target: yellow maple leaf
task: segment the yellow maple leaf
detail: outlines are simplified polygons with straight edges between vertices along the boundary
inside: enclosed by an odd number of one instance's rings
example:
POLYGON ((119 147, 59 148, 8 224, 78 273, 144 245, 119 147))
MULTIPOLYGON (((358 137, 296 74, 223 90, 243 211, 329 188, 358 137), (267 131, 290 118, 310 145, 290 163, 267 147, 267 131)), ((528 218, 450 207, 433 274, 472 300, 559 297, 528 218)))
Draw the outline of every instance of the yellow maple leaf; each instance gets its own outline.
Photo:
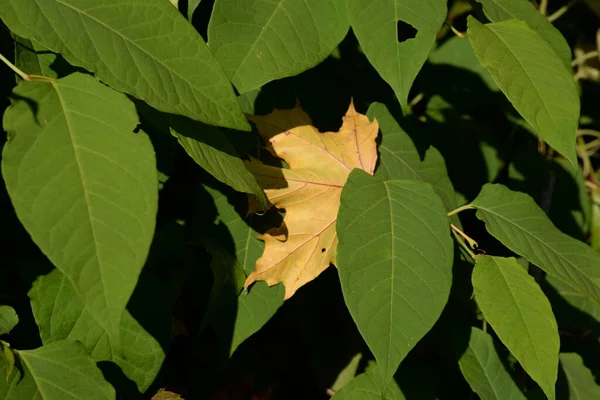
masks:
POLYGON ((273 205, 280 209, 286 209, 282 226, 259 236, 265 243, 265 249, 245 283, 246 287, 258 280, 266 281, 270 286, 282 282, 285 287, 285 299, 290 298, 300 287, 314 279, 331 264, 335 263, 337 243, 336 222, 341 192, 349 174, 356 167, 373 174, 377 158, 376 139, 379 129, 377 121, 370 122, 366 116, 358 113, 351 102, 339 132, 320 133, 313 125, 309 117, 298 106, 292 110, 276 110, 265 116, 247 116, 256 126, 260 134, 268 143, 267 148, 273 155, 282 159, 288 164, 290 168, 281 168, 265 164, 255 159, 246 162, 247 167, 253 174, 273 205))

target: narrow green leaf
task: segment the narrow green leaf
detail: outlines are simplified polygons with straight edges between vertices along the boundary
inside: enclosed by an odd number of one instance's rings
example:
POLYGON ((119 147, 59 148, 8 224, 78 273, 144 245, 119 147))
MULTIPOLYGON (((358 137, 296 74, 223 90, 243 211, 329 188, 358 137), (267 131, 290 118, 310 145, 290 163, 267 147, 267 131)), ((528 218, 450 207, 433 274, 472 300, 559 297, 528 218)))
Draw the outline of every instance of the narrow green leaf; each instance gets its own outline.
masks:
POLYGON ((461 371, 473 391, 483 400, 525 400, 525 397, 506 370, 495 350, 492 337, 476 328, 471 328, 471 332, 468 347, 458 360, 461 371))
POLYGON ((526 0, 476 0, 483 5, 483 10, 487 18, 492 22, 499 22, 514 19, 522 20, 532 29, 536 31, 553 49, 570 72, 571 70, 571 51, 567 42, 559 31, 553 26, 551 22, 536 9, 530 1, 526 0))
POLYGON ((555 386, 558 369, 558 356, 560 344, 558 328, 550 303, 539 286, 515 258, 508 258, 485 256, 477 256, 472 278, 473 288, 476 301, 485 318, 490 324, 500 339, 519 362, 524 369, 540 386, 549 399, 555 399, 555 386))
POLYGON ((55 266, 64 273, 78 293, 83 297, 89 310, 113 340, 118 342, 121 317, 146 259, 153 235, 157 208, 158 181, 154 153, 149 139, 144 132, 133 133, 138 121, 134 105, 123 95, 102 84, 90 76, 77 73, 50 83, 22 82, 14 90, 15 100, 4 115, 4 126, 10 137, 3 151, 2 171, 6 186, 17 215, 35 242, 55 266))
POLYGON ((337 225, 339 239, 337 263, 345 301, 354 320, 378 362, 385 384, 390 382, 400 362, 433 325, 441 313, 448 299, 452 277, 453 247, 449 231, 449 222, 442 202, 428 183, 409 180, 397 180, 385 181, 372 177, 363 171, 355 170, 350 175, 342 193, 337 225))
MULTIPOLYGON (((83 345, 79 343, 70 341, 59 341, 34 350, 20 351, 16 352, 21 362, 22 370, 16 367, 6 383, 0 384, 0 398, 8 399, 73 400, 116 400, 115 390, 104 378, 93 359, 88 355, 83 345)), ((0 362, 0 376, 5 377, 6 373, 5 366, 0 362)))
MULTIPOLYGON (((0 359, 1 363, 5 368, 5 373, 2 373, 2 369, 0 369, 0 378, 1 380, 4 376, 7 383, 9 381, 15 366, 15 355, 13 351, 8 343, 0 340, 0 359)), ((1 388, 0 391, 1 394, 1 388)))
POLYGON ((471 205, 477 208, 477 217, 486 223, 486 229, 512 251, 522 256, 548 273, 572 287, 596 302, 600 304, 600 255, 595 252, 588 246, 557 230, 544 213, 527 194, 514 192, 499 184, 486 184, 471 205))
POLYGON ((484 25, 472 17, 468 17, 468 36, 475 53, 483 66, 488 69, 499 87, 520 114, 546 142, 566 157, 575 166, 577 162, 575 153, 576 136, 580 107, 575 81, 558 56, 546 41, 545 41, 523 21, 512 20, 484 25))
POLYGON ((216 127, 181 118, 171 118, 171 130, 181 145, 194 161, 218 180, 238 191, 252 194, 256 196, 263 210, 269 209, 268 201, 265 194, 254 177, 247 169, 225 134, 216 127))
POLYGON ((317 65, 327 57, 343 39, 349 27, 345 6, 345 0, 277 0, 273 1, 257 0, 216 0, 208 30, 208 41, 211 49, 240 93, 244 93, 257 88, 270 81, 298 74, 317 65))
POLYGON ((203 321, 203 326, 213 325, 218 332, 218 336, 228 355, 232 355, 240 344, 260 329, 275 313, 283 303, 284 291, 283 285, 268 286, 265 282, 259 282, 250 287, 248 292, 242 292, 247 275, 254 270, 256 261, 262 254, 264 243, 256 238, 257 234, 237 212, 226 196, 213 188, 204 187, 215 203, 218 218, 213 228, 207 228, 202 240, 212 255, 211 265, 214 281, 207 313, 203 321))
POLYGON ((120 343, 113 342, 105 329, 95 319, 64 274, 57 270, 37 279, 29 293, 33 313, 44 345, 63 340, 78 341, 82 343, 95 361, 112 361, 121 367, 124 373, 137 384, 141 392, 145 391, 153 381, 161 366, 165 355, 160 345, 126 310, 120 323, 120 343))
POLYGON ((0 305, 0 336, 8 333, 18 324, 19 320, 18 316, 16 312, 13 307, 5 305, 0 305))
POLYGON ((596 382, 594 377, 589 369, 585 366, 581 357, 575 353, 562 353, 560 356, 561 365, 565 373, 567 379, 570 395, 569 400, 595 400, 600 398, 600 386, 596 382))
POLYGON ((0 3, 0 17, 12 32, 62 55, 71 64, 82 67, 94 73, 97 77, 117 90, 129 93, 161 111, 182 115, 210 124, 245 130, 251 130, 238 104, 231 86, 221 67, 197 32, 169 2, 162 0, 149 0, 138 2, 123 0, 82 1, 78 0, 7 0, 0 3))
POLYGON ((447 0, 348 0, 348 12, 352 28, 365 55, 383 79, 392 87, 401 105, 406 105, 409 92, 415 78, 425 62, 435 42, 436 36, 447 15, 447 0), (415 37, 399 43, 398 21, 411 25, 417 31, 415 37))
POLYGON ((382 142, 378 147, 380 154, 380 162, 377 172, 377 176, 385 180, 398 179, 411 179, 423 181, 431 184, 444 203, 445 207, 449 211, 456 208, 455 192, 446 170, 445 161, 437 149, 430 147, 422 161, 412 140, 399 124, 387 107, 381 103, 372 103, 367 112, 367 116, 378 121, 382 136, 382 142))

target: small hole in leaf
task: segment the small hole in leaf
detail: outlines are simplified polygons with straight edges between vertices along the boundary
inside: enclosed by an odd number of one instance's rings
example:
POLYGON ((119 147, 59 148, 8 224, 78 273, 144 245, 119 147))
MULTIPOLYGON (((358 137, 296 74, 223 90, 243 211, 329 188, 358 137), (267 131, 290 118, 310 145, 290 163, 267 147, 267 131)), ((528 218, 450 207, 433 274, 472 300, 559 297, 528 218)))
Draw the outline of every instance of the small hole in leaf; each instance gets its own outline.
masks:
POLYGON ((136 134, 141 130, 141 124, 138 124, 133 131, 133 133, 137 133, 136 134))
POLYGON ((397 38, 399 43, 405 42, 407 40, 415 38, 417 34, 418 30, 411 25, 401 20, 397 22, 397 38))
POLYGON ((327 249, 323 248, 322 247, 321 252, 325 252, 326 250, 327 249))

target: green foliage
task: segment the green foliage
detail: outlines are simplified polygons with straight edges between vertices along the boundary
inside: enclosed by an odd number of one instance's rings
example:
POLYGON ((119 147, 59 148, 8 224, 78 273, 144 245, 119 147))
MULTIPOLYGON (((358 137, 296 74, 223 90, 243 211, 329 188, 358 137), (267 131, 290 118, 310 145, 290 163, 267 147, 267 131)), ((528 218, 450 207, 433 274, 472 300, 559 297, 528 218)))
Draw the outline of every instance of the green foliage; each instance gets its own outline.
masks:
POLYGON ((442 203, 429 184, 411 180, 380 180, 360 171, 355 171, 350 175, 342 193, 338 225, 339 244, 337 261, 342 287, 348 308, 367 343, 377 359, 384 386, 388 385, 401 361, 432 326, 439 316, 447 300, 450 288, 453 251, 449 233, 447 216, 442 203))
MULTIPOLYGON (((83 346, 79 343, 71 341, 60 341, 32 350, 24 350, 16 352, 21 364, 21 368, 14 368, 4 385, 0 386, 0 395, 7 399, 23 399, 32 398, 46 400, 73 399, 106 400, 115 398, 115 390, 103 377, 101 372, 83 346)), ((0 376, 6 376, 6 371, 0 363, 0 376)))
POLYGON ((600 19, 591 2, 514 0, 0 0, 1 108, 3 115, 0 239, 2 245, 0 292, 0 399, 334 399, 338 400, 529 399, 600 399, 600 133, 598 48, 600 19))
POLYGON ((518 263, 515 258, 507 258, 484 256, 477 256, 473 275, 473 288, 476 301, 484 317, 494 329, 500 339, 528 373, 541 387, 550 399, 556 398, 554 389, 558 368, 559 338, 557 325, 549 302, 535 281, 518 263))
POLYGON ((546 41, 523 21, 511 20, 484 25, 470 16, 468 34, 475 53, 483 66, 487 68, 500 88, 523 117, 547 143, 563 154, 572 164, 576 166, 575 141, 579 111, 579 102, 575 83, 570 73, 561 64, 561 60, 546 41))
POLYGON ((504 367, 494 345, 493 338, 488 334, 478 329, 473 327, 469 337, 468 346, 458 361, 461 370, 465 378, 475 393, 483 400, 497 400, 504 399, 511 400, 515 399, 520 400, 524 400, 525 397, 504 367))

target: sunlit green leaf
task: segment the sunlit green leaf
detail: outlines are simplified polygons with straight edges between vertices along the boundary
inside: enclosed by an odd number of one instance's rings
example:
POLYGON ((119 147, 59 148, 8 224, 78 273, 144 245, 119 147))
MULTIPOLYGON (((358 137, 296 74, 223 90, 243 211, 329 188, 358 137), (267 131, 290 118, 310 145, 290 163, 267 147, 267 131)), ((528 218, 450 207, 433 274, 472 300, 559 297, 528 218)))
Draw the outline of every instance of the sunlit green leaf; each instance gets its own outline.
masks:
POLYGON ((216 0, 208 30, 208 39, 209 45, 237 89, 242 93, 255 89, 272 80, 298 74, 316 65, 325 59, 343 39, 349 27, 344 0, 277 0, 273 1, 259 0, 216 0))
POLYGON ((82 1, 78 0, 8 0, 0 3, 0 17, 12 32, 62 55, 71 64, 85 68, 115 89, 129 93, 161 111, 182 115, 210 124, 245 130, 249 130, 249 126, 242 113, 230 84, 221 67, 193 26, 166 0, 149 0, 138 2, 123 0, 82 1))
POLYGON ((342 193, 337 229, 339 240, 337 262, 345 302, 358 327, 378 362, 385 384, 389 383, 400 362, 433 325, 447 302, 451 283, 451 269, 453 257, 453 247, 449 232, 449 222, 442 202, 428 183, 409 180, 395 180, 385 181, 370 176, 363 171, 355 170, 350 175, 342 193))
POLYGON ((557 230, 545 214, 527 194, 510 191, 504 185, 492 184, 487 184, 482 189, 479 195, 472 204, 477 210, 477 217, 486 223, 486 229, 512 251, 522 256, 554 277, 561 280, 596 302, 600 304, 600 255, 596 253, 588 246, 557 230))
POLYGON ((247 169, 227 137, 216 127, 180 118, 171 118, 172 131, 186 152, 204 169, 220 181, 238 191, 252 194, 257 197, 263 209, 268 209, 268 201, 263 191, 252 174, 247 169))
POLYGON ((467 349, 463 353, 458 361, 463 375, 475 393, 483 400, 525 400, 525 397, 506 370, 495 349, 492 337, 476 328, 471 328, 471 333, 467 349))
POLYGON ((566 157, 572 165, 576 165, 575 142, 580 109, 579 98, 574 79, 549 44, 524 22, 513 20, 483 25, 472 17, 468 17, 468 35, 475 53, 483 66, 488 69, 499 87, 520 114, 546 142, 566 157))
POLYGON ((70 341, 59 341, 33 350, 21 351, 16 351, 22 368, 14 368, 10 377, 6 380, 6 371, 4 363, 0 362, 0 398, 22 400, 28 399, 51 400, 116 400, 115 390, 104 378, 93 359, 88 355, 83 345, 79 343, 70 341))
POLYGON ((562 353, 560 356, 561 365, 565 373, 567 379, 570 395, 569 400, 594 400, 600 398, 600 387, 596 382, 594 377, 589 369, 585 366, 581 357, 575 353, 562 353))
POLYGON ((436 37, 447 15, 447 0, 348 0, 348 12, 352 29, 369 61, 381 76, 393 89, 402 105, 407 105, 408 95, 414 80, 427 58, 430 51, 434 45, 436 37), (398 21, 411 25, 416 31, 416 36, 399 43, 398 21))
POLYGON ((18 324, 19 320, 18 316, 16 312, 13 307, 5 305, 0 305, 0 336, 8 333, 18 324))
POLYGON ((434 148, 429 148, 423 161, 411 139, 385 105, 381 103, 373 103, 367 112, 368 118, 377 120, 382 134, 382 142, 378 148, 380 155, 380 162, 376 175, 386 180, 395 179, 409 179, 420 180, 431 184, 444 203, 445 207, 450 211, 456 208, 454 189, 447 173, 444 160, 440 153, 434 148))
POLYGON ((332 400, 405 400, 406 398, 396 383, 393 380, 389 385, 385 385, 381 380, 381 376, 375 367, 357 376, 344 386, 340 391, 336 393, 332 400), (388 386, 386 391, 386 386, 388 386))
POLYGON ((560 344, 557 324, 550 303, 539 286, 515 258, 509 258, 485 256, 477 256, 472 278, 473 288, 476 301, 485 318, 494 329, 499 338, 520 363, 526 372, 539 384, 549 399, 554 399, 558 367, 558 356, 560 344))
POLYGON ((554 50, 563 62, 569 72, 571 69, 571 51, 567 42, 560 32, 553 26, 551 22, 537 10, 529 0, 476 0, 483 5, 483 10, 487 18, 492 22, 499 22, 514 19, 518 19, 526 22, 529 27, 537 32, 554 50))
POLYGON ((48 274, 37 279, 29 293, 34 316, 39 329, 42 341, 45 345, 63 340, 78 341, 82 343, 95 361, 113 361, 120 366, 125 374, 138 385, 141 392, 145 391, 153 381, 161 366, 165 355, 160 345, 132 316, 127 310, 124 314, 120 326, 120 342, 116 343, 112 341, 106 330, 96 321, 93 314, 89 312, 85 304, 66 277, 57 269, 48 274))
POLYGON ((2 171, 6 186, 17 215, 35 242, 55 266, 64 273, 75 289, 83 298, 89 310, 114 341, 118 342, 121 317, 146 259, 154 231, 157 203, 158 182, 154 152, 149 139, 144 132, 133 133, 138 121, 134 106, 123 94, 114 91, 88 75, 72 74, 65 78, 50 82, 22 82, 14 89, 15 100, 4 116, 4 126, 10 137, 3 150, 2 171))

